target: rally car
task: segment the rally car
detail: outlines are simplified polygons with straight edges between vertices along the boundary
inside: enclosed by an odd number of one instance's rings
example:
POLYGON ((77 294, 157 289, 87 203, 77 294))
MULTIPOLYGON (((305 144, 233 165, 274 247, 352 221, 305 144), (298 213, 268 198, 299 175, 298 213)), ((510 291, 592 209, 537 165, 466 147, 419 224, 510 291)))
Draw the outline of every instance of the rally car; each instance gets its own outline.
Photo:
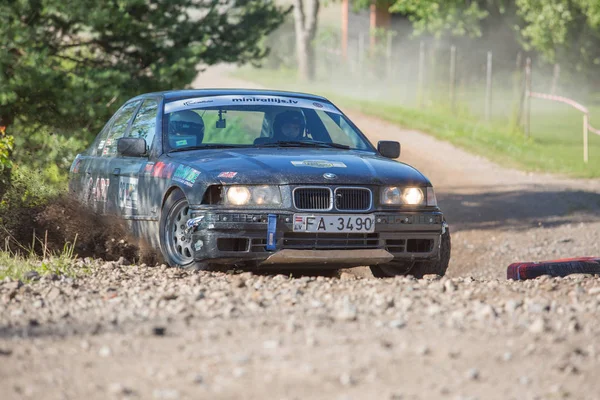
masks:
POLYGON ((225 264, 258 268, 303 267, 336 268, 369 265, 376 276, 445 274, 450 256, 450 233, 429 180, 413 167, 394 160, 400 156, 400 143, 393 141, 379 141, 376 148, 340 109, 323 97, 299 93, 274 91, 205 89, 172 91, 144 94, 127 101, 106 124, 87 151, 77 156, 70 169, 69 189, 85 204, 102 214, 115 214, 125 219, 133 234, 158 249, 168 264, 188 268, 208 268, 213 265, 225 264))

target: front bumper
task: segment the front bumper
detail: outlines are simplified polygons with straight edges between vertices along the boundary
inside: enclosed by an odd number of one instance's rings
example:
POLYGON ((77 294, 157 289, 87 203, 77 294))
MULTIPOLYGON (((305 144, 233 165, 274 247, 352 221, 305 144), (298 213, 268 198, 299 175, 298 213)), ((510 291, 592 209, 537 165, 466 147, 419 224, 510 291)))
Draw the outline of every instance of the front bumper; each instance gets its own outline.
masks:
POLYGON ((443 214, 437 211, 374 212, 376 222, 374 233, 301 233, 293 231, 294 213, 280 210, 271 212, 241 211, 214 211, 192 210, 193 222, 190 226, 195 259, 217 264, 235 264, 242 263, 258 266, 283 266, 320 267, 327 266, 333 268, 366 265, 374 265, 395 260, 417 261, 437 259, 439 255, 440 239, 443 229, 443 214))

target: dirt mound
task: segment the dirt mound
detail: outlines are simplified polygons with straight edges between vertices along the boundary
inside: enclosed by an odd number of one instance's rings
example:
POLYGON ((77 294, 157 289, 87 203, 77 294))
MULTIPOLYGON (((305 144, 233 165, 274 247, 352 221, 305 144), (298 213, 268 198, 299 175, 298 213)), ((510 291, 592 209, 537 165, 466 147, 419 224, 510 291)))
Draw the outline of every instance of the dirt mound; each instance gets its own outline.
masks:
POLYGON ((8 216, 4 216, 6 230, 0 232, 0 236, 12 251, 34 250, 38 254, 60 253, 67 246, 74 245, 74 253, 81 257, 88 257, 99 258, 109 261, 118 260, 121 256, 130 261, 143 262, 152 265, 157 262, 157 255, 154 249, 130 235, 124 221, 116 217, 100 215, 80 203, 66 194, 62 194, 41 205, 31 206, 12 207, 8 216))

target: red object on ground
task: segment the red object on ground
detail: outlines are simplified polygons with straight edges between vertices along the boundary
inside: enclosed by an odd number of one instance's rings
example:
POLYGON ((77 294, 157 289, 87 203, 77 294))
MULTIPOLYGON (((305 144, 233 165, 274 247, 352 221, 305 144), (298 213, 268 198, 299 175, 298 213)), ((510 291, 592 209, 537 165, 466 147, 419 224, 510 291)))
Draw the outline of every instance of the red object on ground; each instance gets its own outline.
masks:
POLYGON ((545 261, 535 262, 522 262, 510 264, 507 269, 507 279, 520 280, 532 279, 544 275, 549 275, 555 277, 563 277, 572 274, 580 273, 587 274, 600 274, 600 258, 596 257, 581 257, 577 258, 571 258, 545 261))

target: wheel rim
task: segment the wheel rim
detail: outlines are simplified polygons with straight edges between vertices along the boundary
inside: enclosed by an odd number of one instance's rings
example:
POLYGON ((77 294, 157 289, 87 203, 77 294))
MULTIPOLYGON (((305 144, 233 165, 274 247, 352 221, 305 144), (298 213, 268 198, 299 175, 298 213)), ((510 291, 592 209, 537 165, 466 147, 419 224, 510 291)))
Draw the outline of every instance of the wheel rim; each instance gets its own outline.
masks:
POLYGON ((182 265, 190 264, 193 260, 192 237, 191 232, 186 231, 187 227, 186 223, 191 218, 188 203, 186 199, 181 199, 175 203, 170 210, 166 220, 165 232, 168 256, 177 264, 182 265))

